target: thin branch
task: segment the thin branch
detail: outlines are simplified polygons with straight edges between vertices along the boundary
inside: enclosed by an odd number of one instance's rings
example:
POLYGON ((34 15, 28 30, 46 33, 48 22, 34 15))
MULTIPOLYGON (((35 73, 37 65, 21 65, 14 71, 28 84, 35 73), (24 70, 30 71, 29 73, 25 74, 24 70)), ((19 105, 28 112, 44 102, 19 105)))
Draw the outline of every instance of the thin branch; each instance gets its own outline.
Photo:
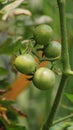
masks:
POLYGON ((60 59, 60 56, 53 58, 41 58, 38 60, 43 61, 55 61, 60 59))
POLYGON ((54 125, 64 121, 73 117, 73 113, 69 115, 58 120, 54 121, 52 125, 54 125))

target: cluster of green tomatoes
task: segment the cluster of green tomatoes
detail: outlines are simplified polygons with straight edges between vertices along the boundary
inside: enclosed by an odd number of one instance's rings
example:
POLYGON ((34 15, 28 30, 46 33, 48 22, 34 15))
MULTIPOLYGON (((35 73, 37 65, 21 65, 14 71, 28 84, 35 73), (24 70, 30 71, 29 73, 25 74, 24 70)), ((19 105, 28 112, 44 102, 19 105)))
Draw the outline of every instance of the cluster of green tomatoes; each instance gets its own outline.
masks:
MULTIPOLYGON (((55 74, 52 69, 50 69, 47 67, 37 67, 37 64, 35 59, 33 55, 28 52, 29 53, 22 54, 16 57, 14 64, 17 70, 22 73, 28 75, 32 75, 32 81, 35 87, 36 87, 42 90, 46 90, 54 86, 55 86, 56 78, 55 74)), ((42 57, 45 56, 45 58, 50 59, 48 58, 52 59, 56 59, 56 58, 61 56, 61 44, 57 41, 53 41, 51 40, 53 36, 53 28, 52 30, 51 26, 44 24, 40 25, 39 25, 34 28, 33 35, 35 42, 36 43, 35 46, 40 45, 38 46, 43 46, 42 49, 43 54, 42 57)))

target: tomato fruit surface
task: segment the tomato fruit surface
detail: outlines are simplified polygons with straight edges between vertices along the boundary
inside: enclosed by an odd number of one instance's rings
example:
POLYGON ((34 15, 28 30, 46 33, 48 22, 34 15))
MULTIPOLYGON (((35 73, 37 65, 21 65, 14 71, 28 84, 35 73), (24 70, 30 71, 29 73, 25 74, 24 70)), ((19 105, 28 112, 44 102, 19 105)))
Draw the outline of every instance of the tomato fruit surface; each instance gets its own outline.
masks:
POLYGON ((34 38, 37 43, 37 44, 46 45, 50 39, 53 35, 53 31, 51 27, 49 25, 43 24, 42 25, 38 25, 34 30, 34 38))
POLYGON ((51 41, 44 49, 44 53, 46 57, 50 58, 54 58, 60 56, 61 54, 61 44, 59 42, 55 41, 51 41))
POLYGON ((25 74, 33 74, 33 72, 34 72, 36 68, 36 64, 35 60, 32 55, 28 54, 23 54, 25 55, 20 55, 16 57, 14 64, 17 70, 22 73, 25 74))
POLYGON ((39 70, 38 68, 34 74, 33 79, 33 83, 35 86, 36 87, 42 90, 46 90, 54 86, 55 84, 55 79, 56 81, 55 75, 53 71, 45 67, 40 67, 39 70))

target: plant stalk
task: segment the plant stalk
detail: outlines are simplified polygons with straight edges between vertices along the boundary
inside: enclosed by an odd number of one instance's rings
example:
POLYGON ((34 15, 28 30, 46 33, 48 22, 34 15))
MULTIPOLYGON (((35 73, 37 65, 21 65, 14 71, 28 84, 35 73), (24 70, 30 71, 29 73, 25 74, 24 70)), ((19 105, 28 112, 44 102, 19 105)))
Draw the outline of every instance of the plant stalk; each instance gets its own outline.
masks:
POLYGON ((52 125, 53 121, 59 105, 61 99, 64 89, 67 78, 69 75, 69 71, 71 71, 69 59, 68 45, 67 38, 66 24, 65 11, 65 0, 57 0, 59 11, 60 21, 61 35, 62 48, 61 51, 61 57, 63 68, 62 76, 61 79, 59 87, 57 91, 57 93, 53 104, 49 115, 48 116, 48 117, 45 123, 42 128, 42 130, 49 130, 52 125))
POLYGON ((60 22, 61 36, 61 43, 62 47, 61 52, 61 58, 63 66, 63 73, 68 74, 71 69, 70 66, 69 58, 68 45, 67 33, 66 26, 66 21, 65 8, 65 0, 57 0, 58 5, 59 9, 60 22))

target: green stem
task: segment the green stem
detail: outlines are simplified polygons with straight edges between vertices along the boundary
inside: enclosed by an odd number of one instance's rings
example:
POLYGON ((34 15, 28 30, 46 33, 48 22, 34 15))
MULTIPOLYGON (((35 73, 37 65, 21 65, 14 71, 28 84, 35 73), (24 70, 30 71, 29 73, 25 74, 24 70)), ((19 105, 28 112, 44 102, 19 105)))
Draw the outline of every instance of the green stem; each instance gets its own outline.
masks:
POLYGON ((61 80, 60 85, 57 92, 54 102, 49 115, 47 120, 43 126, 42 130, 49 130, 49 129, 51 126, 55 115, 59 105, 61 97, 62 97, 63 92, 65 85, 66 82, 65 82, 67 78, 67 76, 63 74, 61 80))
POLYGON ((38 60, 43 61, 55 61, 60 59, 60 56, 53 58, 41 58, 38 60))
POLYGON ((58 5, 59 9, 60 21, 61 35, 61 39, 62 49, 61 54, 63 66, 63 71, 66 75, 69 71, 70 69, 71 71, 70 67, 69 58, 68 46, 67 33, 66 26, 66 22, 65 9, 65 4, 64 0, 57 0, 58 5))

